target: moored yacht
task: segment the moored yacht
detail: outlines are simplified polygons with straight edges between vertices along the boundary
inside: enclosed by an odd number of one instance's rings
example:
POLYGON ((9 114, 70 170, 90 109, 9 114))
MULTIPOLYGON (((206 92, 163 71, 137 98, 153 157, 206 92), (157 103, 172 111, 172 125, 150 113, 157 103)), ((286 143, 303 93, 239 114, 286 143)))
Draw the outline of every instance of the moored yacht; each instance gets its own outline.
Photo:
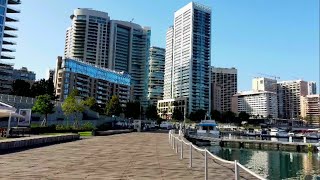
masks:
POLYGON ((215 120, 202 120, 198 125, 197 123, 198 128, 197 129, 197 135, 205 136, 216 137, 214 138, 219 138, 220 134, 220 132, 217 128, 218 125, 216 124, 215 120))

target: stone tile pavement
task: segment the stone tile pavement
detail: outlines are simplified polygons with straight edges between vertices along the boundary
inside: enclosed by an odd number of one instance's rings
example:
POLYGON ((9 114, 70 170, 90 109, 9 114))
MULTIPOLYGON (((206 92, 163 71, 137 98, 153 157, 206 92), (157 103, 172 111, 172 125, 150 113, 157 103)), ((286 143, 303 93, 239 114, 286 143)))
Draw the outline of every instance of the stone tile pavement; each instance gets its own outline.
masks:
MULTIPOLYGON (((95 137, 77 141, 38 148, 28 150, 4 155, 0 155, 0 179, 21 179, 25 180, 32 179, 93 179, 97 180, 101 179, 114 180, 118 180, 122 179, 127 180, 155 180, 159 179, 163 180, 168 179, 176 180, 181 179, 189 180, 198 179, 204 179, 204 158, 201 153, 193 152, 194 157, 192 170, 188 168, 189 159, 188 158, 189 151, 186 145, 184 153, 185 159, 179 160, 180 155, 175 153, 168 143, 168 134, 164 133, 129 133, 109 136, 95 137)), ((210 159, 209 162, 209 179, 217 180, 221 179, 225 180, 234 179, 233 165, 226 165, 210 159)), ((247 174, 241 171, 242 179, 255 179, 247 174)))

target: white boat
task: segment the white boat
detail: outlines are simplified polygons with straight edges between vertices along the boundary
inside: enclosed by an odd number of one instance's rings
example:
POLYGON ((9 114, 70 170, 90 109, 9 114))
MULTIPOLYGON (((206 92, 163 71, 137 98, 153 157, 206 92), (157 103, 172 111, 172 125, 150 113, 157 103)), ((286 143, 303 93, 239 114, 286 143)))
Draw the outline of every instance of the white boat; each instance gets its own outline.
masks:
POLYGON ((318 133, 312 132, 311 133, 307 133, 304 135, 308 138, 319 138, 318 135, 318 133))
POLYGON ((285 130, 279 129, 276 135, 278 136, 276 137, 289 137, 289 135, 285 130))
POLYGON ((269 135, 273 136, 277 136, 278 130, 277 128, 273 128, 271 129, 270 130, 269 135))
POLYGON ((261 131, 260 131, 256 129, 250 129, 246 131, 245 134, 245 135, 252 136, 260 136, 261 135, 261 131))
POLYGON ((295 134, 295 137, 304 137, 304 134, 302 133, 299 133, 295 134))
POLYGON ((218 125, 216 124, 215 120, 203 120, 196 126, 198 126, 197 133, 197 135, 205 136, 216 137, 214 138, 219 138, 220 134, 220 132, 217 128, 218 125))

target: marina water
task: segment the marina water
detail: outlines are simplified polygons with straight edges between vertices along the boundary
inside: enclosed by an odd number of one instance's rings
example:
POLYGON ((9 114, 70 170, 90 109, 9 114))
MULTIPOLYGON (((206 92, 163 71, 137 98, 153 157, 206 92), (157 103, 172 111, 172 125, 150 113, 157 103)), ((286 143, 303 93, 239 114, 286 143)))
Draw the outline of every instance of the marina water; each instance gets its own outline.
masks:
POLYGON ((239 160, 240 163, 262 176, 266 178, 271 180, 288 179, 304 179, 309 180, 316 179, 320 179, 320 154, 314 153, 298 153, 294 152, 274 151, 268 151, 248 149, 222 148, 216 145, 205 147, 216 155, 224 159, 229 160, 239 160))

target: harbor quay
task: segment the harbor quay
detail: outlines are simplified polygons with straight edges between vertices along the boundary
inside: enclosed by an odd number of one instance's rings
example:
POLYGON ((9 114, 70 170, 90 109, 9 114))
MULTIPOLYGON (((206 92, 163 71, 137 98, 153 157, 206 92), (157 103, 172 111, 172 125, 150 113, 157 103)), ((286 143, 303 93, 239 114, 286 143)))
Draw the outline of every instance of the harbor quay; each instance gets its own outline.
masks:
MULTIPOLYGON (((0 155, 0 179, 112 179, 135 179, 139 180, 148 179, 204 179, 205 175, 204 168, 204 154, 193 149, 192 150, 193 157, 192 168, 189 167, 189 158, 190 151, 186 145, 184 148, 182 160, 180 150, 177 154, 169 143, 167 133, 128 133, 108 136, 99 136, 61 144, 59 144, 12 153, 0 155)), ((208 179, 235 179, 234 165, 224 163, 209 157, 207 162, 208 172, 208 179)), ((241 179, 256 179, 254 176, 240 169, 239 171, 241 179)))

